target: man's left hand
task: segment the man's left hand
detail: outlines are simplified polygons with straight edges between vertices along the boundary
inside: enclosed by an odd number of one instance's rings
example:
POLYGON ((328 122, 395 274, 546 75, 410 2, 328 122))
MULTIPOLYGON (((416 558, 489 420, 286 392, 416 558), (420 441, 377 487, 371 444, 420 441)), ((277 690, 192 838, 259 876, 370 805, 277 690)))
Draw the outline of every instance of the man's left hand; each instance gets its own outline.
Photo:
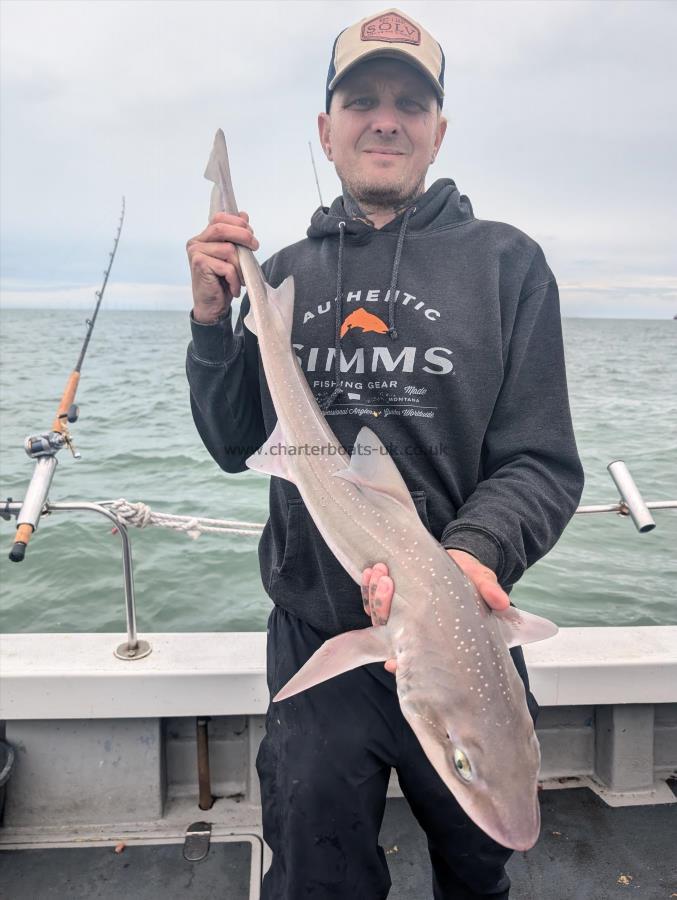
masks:
MULTIPOLYGON (((362 596, 365 613, 370 616, 373 625, 385 625, 388 621, 394 590, 394 584, 388 573, 388 567, 383 563, 378 563, 373 566, 365 569, 362 576, 362 596)), ((447 551, 463 572, 475 586, 487 605, 493 609, 502 610, 509 606, 509 597, 499 584, 495 573, 476 559, 473 555, 461 550, 451 549, 447 551)), ((385 661, 385 668, 394 674, 397 666, 395 658, 385 661)))

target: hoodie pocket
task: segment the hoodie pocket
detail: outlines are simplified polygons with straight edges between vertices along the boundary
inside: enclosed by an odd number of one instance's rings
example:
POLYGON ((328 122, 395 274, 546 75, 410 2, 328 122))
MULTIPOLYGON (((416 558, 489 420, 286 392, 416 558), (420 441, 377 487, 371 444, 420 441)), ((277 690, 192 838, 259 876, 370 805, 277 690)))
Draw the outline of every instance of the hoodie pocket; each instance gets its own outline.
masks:
POLYGON ((427 509, 427 499, 425 491, 412 491, 411 496, 417 511, 419 517, 427 530, 430 531, 430 527, 427 509))
MULTIPOLYGON (((284 548, 281 561, 276 561, 269 573, 268 592, 274 602, 284 605, 290 598, 313 597, 315 604, 319 596, 356 590, 350 577, 322 540, 302 500, 297 498, 287 500, 286 532, 284 548)), ((420 519, 426 529, 430 530, 427 508, 427 499, 425 491, 413 491, 411 496, 420 519)))
POLYGON ((303 506, 303 501, 299 498, 287 500, 287 511, 286 534, 285 545, 282 560, 273 573, 273 578, 286 575, 293 569, 297 559, 300 544, 301 516, 304 511, 303 506))

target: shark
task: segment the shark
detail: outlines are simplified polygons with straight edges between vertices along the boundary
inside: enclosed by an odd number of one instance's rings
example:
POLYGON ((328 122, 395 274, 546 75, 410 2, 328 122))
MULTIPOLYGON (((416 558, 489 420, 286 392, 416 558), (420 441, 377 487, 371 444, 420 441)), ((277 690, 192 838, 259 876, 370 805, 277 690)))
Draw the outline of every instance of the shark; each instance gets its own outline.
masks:
MULTIPOLYGON (((387 563, 395 588, 388 624, 352 630, 328 639, 272 699, 277 703, 357 667, 393 658, 397 660, 396 685, 400 708, 432 766, 466 814, 490 837, 507 848, 526 850, 535 844, 541 828, 537 786, 541 752, 527 706, 525 689, 508 651, 513 646, 551 637, 558 631, 554 623, 514 607, 498 612, 489 608, 469 579, 421 521, 405 481, 377 434, 366 426, 360 429, 350 456, 336 438, 318 404, 291 346, 295 284, 290 276, 274 289, 267 282, 252 250, 238 246, 238 256, 251 307, 243 324, 257 336, 260 356, 278 422, 264 445, 246 461, 249 469, 293 482, 325 542, 357 585, 365 568, 379 562, 387 563), (305 445, 320 449, 311 454, 299 452, 305 445)), ((218 130, 204 176, 213 183, 210 212, 237 213, 224 134, 218 130)))

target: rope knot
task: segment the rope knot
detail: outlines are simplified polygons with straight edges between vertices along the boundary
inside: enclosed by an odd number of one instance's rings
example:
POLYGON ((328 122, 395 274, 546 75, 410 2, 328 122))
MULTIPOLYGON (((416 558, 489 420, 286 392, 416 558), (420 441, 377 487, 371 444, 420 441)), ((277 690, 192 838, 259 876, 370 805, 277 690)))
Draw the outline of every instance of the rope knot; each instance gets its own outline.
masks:
POLYGON ((265 526, 261 523, 243 522, 232 520, 215 519, 196 516, 184 516, 167 513, 155 512, 144 502, 131 503, 123 498, 113 501, 106 501, 102 504, 109 507, 115 514, 121 525, 139 527, 154 526, 171 529, 185 534, 194 539, 205 533, 232 534, 247 536, 259 536, 265 526))
POLYGON ((126 524, 141 528, 151 524, 152 512, 151 507, 142 502, 132 503, 124 499, 118 499, 111 504, 111 507, 119 519, 123 520, 126 524))
POLYGON ((193 517, 177 527, 177 529, 186 533, 191 539, 195 540, 200 537, 201 534, 199 518, 193 517))

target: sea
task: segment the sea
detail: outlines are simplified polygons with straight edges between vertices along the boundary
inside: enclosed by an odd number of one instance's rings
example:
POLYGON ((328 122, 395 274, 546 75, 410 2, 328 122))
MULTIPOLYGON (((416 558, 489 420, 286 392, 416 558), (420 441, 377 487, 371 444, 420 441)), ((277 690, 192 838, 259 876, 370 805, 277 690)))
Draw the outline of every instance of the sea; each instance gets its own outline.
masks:
MULTIPOLYGON (((203 447, 192 421, 184 367, 190 327, 187 312, 107 310, 103 305, 84 364, 78 396, 81 417, 71 429, 81 460, 62 450, 49 499, 100 501, 120 498, 144 502, 160 512, 266 522, 269 479, 253 472, 231 475, 220 470, 203 447)), ((646 500, 677 500, 677 320, 564 319, 563 323, 569 390, 576 436, 587 479, 582 504, 614 503, 619 498, 606 466, 617 458, 625 461, 646 500)), ((549 617, 562 626, 615 626, 677 624, 677 510, 656 511, 656 529, 640 535, 630 520, 613 513, 574 516, 556 547, 526 573, 511 595, 517 605, 549 617)), ((14 521, 0 521, 1 628, 6 632, 123 632, 125 627, 120 540, 103 517, 91 513, 57 512, 43 519, 20 565, 7 560, 14 536, 14 521)), ((157 527, 132 531, 138 631, 263 631, 272 605, 260 582, 256 537, 205 534, 196 539, 157 527)), ((86 327, 83 310, 5 309, 0 315, 0 500, 23 497, 34 466, 23 450, 24 437, 49 429, 67 377, 76 362, 86 327)))

